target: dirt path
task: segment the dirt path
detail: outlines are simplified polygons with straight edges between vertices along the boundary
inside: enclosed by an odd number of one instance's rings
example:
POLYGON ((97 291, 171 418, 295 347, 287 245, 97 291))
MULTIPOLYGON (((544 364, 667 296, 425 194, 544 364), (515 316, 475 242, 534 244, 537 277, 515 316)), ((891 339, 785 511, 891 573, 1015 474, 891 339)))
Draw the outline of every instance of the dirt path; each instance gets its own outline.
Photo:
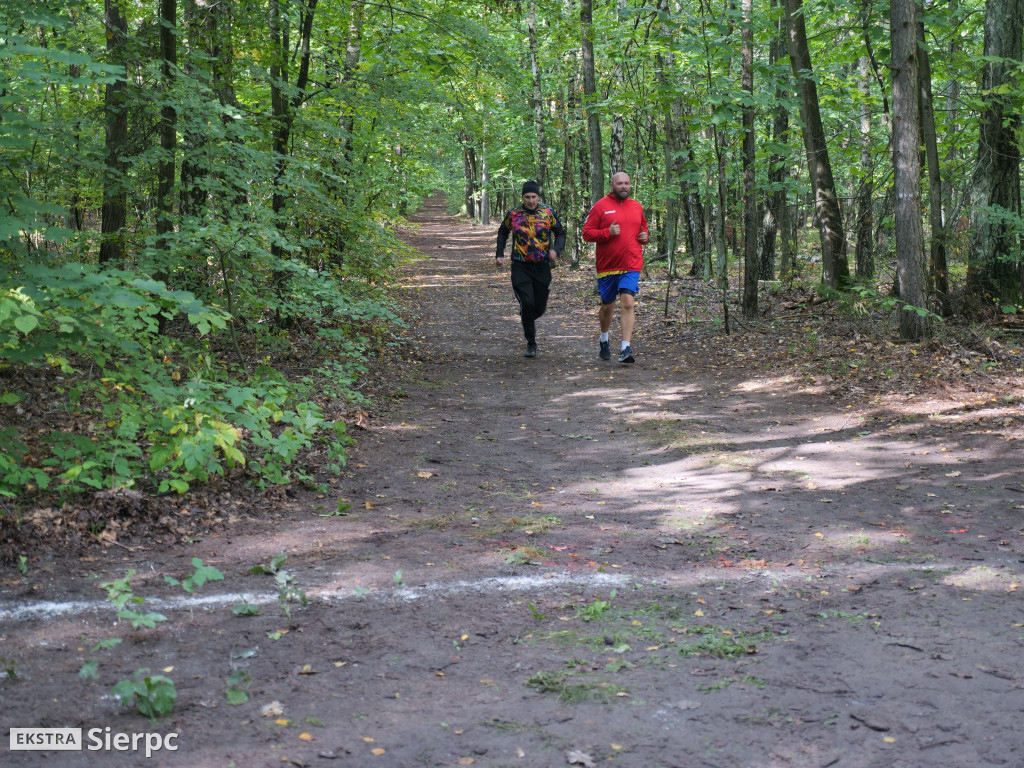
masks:
POLYGON ((116 732, 178 732, 178 750, 144 759, 134 752, 10 752, 2 761, 9 766, 509 766, 910 767, 1023 765, 1024 606, 1020 598, 1024 552, 1021 407, 901 394, 845 400, 794 377, 763 375, 659 322, 654 300, 641 302, 634 367, 597 360, 590 276, 558 270, 549 314, 539 322, 540 357, 526 360, 507 276, 490 268, 493 233, 461 224, 432 199, 406 237, 428 257, 410 266, 405 293, 414 315, 412 355, 395 375, 394 408, 371 420, 344 477, 328 479, 335 493, 301 495, 276 519, 238 523, 186 548, 141 550, 5 573, 0 602, 0 658, 18 677, 0 679, 0 711, 5 726, 109 728, 116 732), (142 666, 174 679, 178 695, 173 713, 156 724, 116 706, 110 687, 142 666), (134 567, 133 592, 170 620, 136 631, 116 620, 97 585, 134 567), (189 575, 193 556, 226 574, 190 598, 163 581, 189 575), (283 553, 289 581, 246 571, 283 553), (249 700, 236 706, 225 700, 230 678, 249 700), (231 608, 244 602, 261 608, 258 616, 236 616, 231 608), (309 603, 278 603, 289 588, 309 603), (97 662, 95 679, 77 675, 89 660, 97 662), (108 651, 94 645, 111 636, 125 641, 108 651))

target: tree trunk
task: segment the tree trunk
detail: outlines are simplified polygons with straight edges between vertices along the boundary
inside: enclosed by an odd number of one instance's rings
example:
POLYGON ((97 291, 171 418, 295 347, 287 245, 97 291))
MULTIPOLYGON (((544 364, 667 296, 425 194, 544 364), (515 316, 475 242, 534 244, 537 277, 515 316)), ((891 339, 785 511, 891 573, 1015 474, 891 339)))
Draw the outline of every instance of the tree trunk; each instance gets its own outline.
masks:
POLYGON ((849 270, 841 212, 829 158, 828 149, 820 112, 819 102, 808 45, 801 0, 786 0, 789 36, 789 51, 793 72, 799 84, 804 143, 808 160, 809 175, 815 200, 815 211, 820 233, 823 268, 823 282, 833 288, 843 287, 849 283, 849 270))
POLYGON ((570 52, 568 65, 572 74, 567 78, 562 115, 562 133, 563 155, 559 211, 565 218, 567 234, 565 247, 570 268, 574 269, 578 268, 581 253, 579 232, 581 215, 575 178, 574 162, 577 145, 578 106, 576 97, 578 82, 578 75, 574 58, 570 52))
POLYGON ((931 235, 929 253, 929 272, 939 314, 943 317, 951 316, 946 253, 946 230, 943 212, 943 186, 939 162, 937 138, 934 113, 929 51, 927 47, 924 24, 919 18, 917 22, 917 41, 919 60, 920 113, 922 137, 924 141, 929 183, 928 192, 928 206, 931 235))
POLYGON ((744 227, 744 281, 742 303, 743 315, 748 318, 756 316, 758 307, 758 211, 755 181, 756 146, 755 141, 755 108, 753 102, 753 0, 742 0, 741 52, 741 89, 748 94, 748 101, 742 108, 743 140, 742 144, 744 227))
MULTIPOLYGON (((158 168, 156 232, 157 236, 156 248, 164 252, 168 246, 167 234, 173 230, 173 191, 175 179, 177 141, 176 136, 177 110, 171 102, 177 64, 177 48, 176 39, 177 13, 176 0, 160 0, 160 28, 161 70, 164 104, 161 109, 160 140, 162 155, 158 168)), ((162 275, 156 279, 164 279, 162 275)))
MULTIPOLYGON (((204 132, 197 127, 193 121, 186 116, 183 132, 182 158, 179 181, 179 211, 182 219, 198 215, 207 197, 200 180, 209 172, 200 159, 208 139, 204 132)), ((182 70, 187 77, 194 78, 201 74, 194 62, 208 57, 214 60, 212 71, 216 72, 217 66, 214 52, 216 44, 212 39, 217 32, 216 18, 211 8, 205 23, 201 20, 195 0, 184 0, 182 10, 182 26, 188 41, 184 54, 182 70)))
MULTIPOLYGON (((779 226, 786 206, 785 180, 787 176, 788 157, 773 151, 769 159, 768 184, 761 227, 758 259, 760 280, 774 280, 776 243, 779 226)), ((776 105, 772 127, 773 146, 780 147, 788 145, 789 115, 784 103, 786 95, 780 85, 776 90, 776 105)), ((770 52, 770 66, 773 67, 786 56, 786 31, 784 18, 778 20, 777 37, 773 40, 770 52)), ((776 7, 776 0, 772 1, 773 8, 776 7)), ((783 240, 787 235, 783 229, 783 240)))
MULTIPOLYGON (((275 160, 275 173, 271 202, 275 225, 280 235, 271 245, 271 253, 277 259, 282 259, 284 255, 283 241, 287 227, 285 212, 287 196, 283 181, 287 166, 290 138, 296 110, 303 102, 308 81, 311 51, 310 42, 317 0, 305 0, 300 16, 299 69, 291 98, 287 96, 288 76, 288 64, 290 53, 290 33, 287 14, 281 14, 281 2, 288 4, 289 0, 269 0, 268 23, 273 57, 270 66, 272 119, 272 143, 275 160)), ((274 270, 273 283, 280 295, 287 272, 274 270)))
POLYGON ((581 0, 580 7, 581 35, 581 52, 583 71, 584 108, 587 120, 589 156, 591 203, 595 202, 605 194, 606 187, 603 164, 603 148, 600 124, 596 103, 595 65, 593 43, 594 35, 592 13, 592 0, 581 0))
MULTIPOLYGON (((101 217, 101 241, 99 259, 100 264, 114 263, 118 264, 124 260, 126 253, 123 231, 126 221, 127 196, 124 175, 127 166, 123 158, 128 140, 128 130, 126 96, 126 79, 119 79, 106 85, 104 98, 106 155, 103 199, 101 217)), ((107 32, 106 47, 111 64, 125 64, 125 49, 127 42, 127 21, 121 10, 121 4, 116 0, 105 0, 104 9, 107 32)))
POLYGON ((489 174, 487 165, 486 150, 486 146, 482 146, 480 156, 480 213, 479 220, 481 225, 489 225, 490 221, 489 210, 490 212, 489 193, 489 174))
POLYGON ((872 126, 870 105, 870 64, 866 55, 860 58, 860 82, 863 98, 860 108, 860 179, 857 192, 857 216, 855 254, 855 272, 858 278, 869 279, 874 276, 873 197, 874 191, 873 180, 874 164, 871 132, 872 126))
POLYGON ((345 162, 343 172, 346 176, 351 172, 353 160, 353 147, 355 127, 355 96, 352 81, 360 60, 363 29, 365 17, 365 0, 353 0, 350 4, 349 26, 342 75, 342 88, 347 97, 341 122, 344 136, 343 145, 343 158, 345 162))
MULTIPOLYGON (((665 225, 663 229, 665 251, 668 261, 668 271, 669 279, 675 276, 676 267, 675 262, 679 200, 680 179, 682 170, 680 166, 680 150, 674 113, 677 101, 674 97, 662 104, 664 139, 666 202, 665 225)), ((675 70, 675 55, 670 50, 663 55, 659 52, 655 54, 656 74, 659 85, 667 95, 672 87, 666 72, 675 70)), ((672 38, 671 31, 663 21, 661 27, 661 35, 668 47, 672 38)), ((668 0, 659 0, 658 13, 665 14, 669 13, 668 0)))
POLYGON ((1014 233, 1015 221, 1021 212, 1020 189, 1020 150, 1017 139, 1021 130, 1021 114, 1015 105, 1017 72, 1022 55, 1022 29, 1024 25, 1024 0, 987 0, 985 13, 984 62, 980 94, 984 106, 979 116, 979 137, 976 172, 972 184, 972 233, 968 264, 967 287, 974 295, 986 303, 996 300, 1016 303, 1021 297, 1022 278, 1020 272, 1018 237, 1014 233))
POLYGON ((474 149, 469 143, 469 137, 464 134, 460 137, 463 144, 464 191, 466 215, 470 218, 474 218, 475 210, 476 182, 476 162, 474 149))
POLYGON ((918 311, 927 308, 927 287, 922 220, 920 145, 919 79, 918 74, 916 0, 891 0, 890 7, 893 84, 892 88, 893 114, 894 175, 896 192, 895 219, 897 267, 902 308, 898 310, 899 333, 902 338, 915 341, 925 338, 930 330, 927 317, 918 311))
POLYGON ((529 0, 528 9, 528 35, 532 80, 532 94, 537 150, 536 181, 543 190, 547 174, 547 153, 544 118, 544 107, 542 83, 537 51, 536 25, 537 21, 536 0, 529 0))
MULTIPOLYGON (((610 176, 620 172, 625 172, 624 153, 625 149, 624 124, 624 117, 620 109, 613 114, 611 135, 609 141, 609 154, 610 176)), ((624 78, 622 61, 616 64, 612 79, 613 87, 621 91, 624 78)), ((617 18, 620 24, 625 22, 626 18, 625 12, 627 7, 626 0, 617 0, 618 13, 617 18)))

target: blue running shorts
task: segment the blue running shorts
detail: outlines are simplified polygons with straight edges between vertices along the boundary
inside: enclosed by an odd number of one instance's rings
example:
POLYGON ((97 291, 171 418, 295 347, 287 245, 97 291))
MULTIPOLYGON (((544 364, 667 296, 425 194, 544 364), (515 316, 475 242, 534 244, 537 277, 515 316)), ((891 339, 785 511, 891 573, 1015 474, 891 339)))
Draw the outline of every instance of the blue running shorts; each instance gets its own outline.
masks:
POLYGON ((602 304, 613 304, 620 293, 628 293, 634 296, 639 292, 639 272, 635 271, 609 275, 599 278, 598 287, 602 304))

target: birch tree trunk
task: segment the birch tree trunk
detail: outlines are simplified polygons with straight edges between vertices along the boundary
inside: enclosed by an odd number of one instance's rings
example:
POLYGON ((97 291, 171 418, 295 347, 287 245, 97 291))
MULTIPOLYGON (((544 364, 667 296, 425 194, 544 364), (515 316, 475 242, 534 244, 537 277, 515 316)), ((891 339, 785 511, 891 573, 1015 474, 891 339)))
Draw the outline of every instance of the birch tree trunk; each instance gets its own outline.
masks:
POLYGON ((893 134, 895 187, 895 222, 897 266, 901 304, 898 314, 899 333, 902 338, 915 341, 927 337, 929 330, 927 316, 915 310, 927 308, 927 287, 922 220, 920 147, 919 79, 918 75, 916 1, 912 0, 890 0, 892 63, 893 134))

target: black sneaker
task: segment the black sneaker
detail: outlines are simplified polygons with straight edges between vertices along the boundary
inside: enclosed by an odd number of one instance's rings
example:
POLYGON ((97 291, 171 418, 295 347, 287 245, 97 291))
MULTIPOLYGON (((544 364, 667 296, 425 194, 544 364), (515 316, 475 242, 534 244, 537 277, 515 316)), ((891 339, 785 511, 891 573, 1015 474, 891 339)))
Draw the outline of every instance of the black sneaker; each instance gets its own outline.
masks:
POLYGON ((618 359, 620 363, 631 363, 635 362, 634 355, 631 346, 627 345, 625 349, 622 350, 618 359))
POLYGON ((601 341, 599 355, 600 359, 605 360, 610 360, 611 356, 610 347, 610 343, 607 341, 601 341))
POLYGON ((535 342, 528 342, 525 354, 524 352, 524 356, 528 358, 533 358, 537 356, 537 346, 535 342))

